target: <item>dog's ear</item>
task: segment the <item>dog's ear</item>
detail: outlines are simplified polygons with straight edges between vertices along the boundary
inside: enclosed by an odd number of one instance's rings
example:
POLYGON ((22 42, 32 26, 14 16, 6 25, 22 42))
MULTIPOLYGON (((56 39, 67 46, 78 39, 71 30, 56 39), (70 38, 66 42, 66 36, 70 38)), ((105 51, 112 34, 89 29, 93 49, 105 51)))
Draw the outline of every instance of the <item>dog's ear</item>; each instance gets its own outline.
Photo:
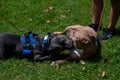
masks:
POLYGON ((48 36, 53 37, 57 35, 58 34, 54 34, 53 32, 48 32, 48 36))
POLYGON ((80 41, 84 44, 86 44, 90 43, 90 40, 88 38, 84 38, 80 41))

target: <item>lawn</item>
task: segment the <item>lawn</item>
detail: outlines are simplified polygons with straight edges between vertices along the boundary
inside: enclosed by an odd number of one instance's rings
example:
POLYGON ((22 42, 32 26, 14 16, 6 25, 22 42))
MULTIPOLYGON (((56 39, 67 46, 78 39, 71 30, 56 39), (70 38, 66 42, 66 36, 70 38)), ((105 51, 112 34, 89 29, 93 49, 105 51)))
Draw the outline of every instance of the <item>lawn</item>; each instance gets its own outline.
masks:
MULTIPOLYGON (((32 32, 45 35, 48 32, 59 31, 63 31, 67 26, 76 24, 87 25, 91 23, 92 14, 91 1, 92 0, 0 0, 0 32, 8 32, 22 35, 23 34, 28 31, 32 31, 32 32)), ((30 62, 25 59, 21 60, 14 58, 9 59, 4 61, 0 59, 0 80, 120 80, 120 74, 119 76, 120 70, 120 31, 120 18, 116 27, 117 31, 117 35, 113 37, 106 41, 101 41, 102 48, 101 52, 102 58, 99 62, 83 61, 86 63, 82 64, 83 63, 69 62, 65 63, 62 65, 57 67, 49 65, 51 61, 45 61, 41 63, 38 62, 37 64, 33 66, 31 61, 30 62)), ((109 15, 110 5, 109 0, 107 2, 107 3, 103 17, 102 22, 103 25, 102 29, 106 27, 109 21, 109 15)))

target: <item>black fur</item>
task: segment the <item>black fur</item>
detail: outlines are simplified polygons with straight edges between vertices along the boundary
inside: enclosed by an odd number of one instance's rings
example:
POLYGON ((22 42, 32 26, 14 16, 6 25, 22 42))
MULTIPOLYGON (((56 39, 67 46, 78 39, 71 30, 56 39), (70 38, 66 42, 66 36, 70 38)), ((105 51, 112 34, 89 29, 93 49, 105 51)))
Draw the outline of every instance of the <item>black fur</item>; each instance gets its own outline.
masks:
POLYGON ((23 47, 24 49, 23 45, 20 40, 20 35, 13 34, 9 33, 0 33, 0 59, 7 59, 14 56, 16 57, 25 58, 32 59, 34 61, 42 61, 47 59, 51 59, 55 60, 61 52, 72 47, 73 45, 71 40, 70 40, 66 37, 62 35, 56 35, 52 33, 49 33, 48 36, 48 48, 45 47, 43 43, 44 36, 43 36, 36 34, 33 35, 34 39, 39 42, 40 48, 38 49, 33 49, 33 51, 31 55, 23 55, 22 53, 23 47))

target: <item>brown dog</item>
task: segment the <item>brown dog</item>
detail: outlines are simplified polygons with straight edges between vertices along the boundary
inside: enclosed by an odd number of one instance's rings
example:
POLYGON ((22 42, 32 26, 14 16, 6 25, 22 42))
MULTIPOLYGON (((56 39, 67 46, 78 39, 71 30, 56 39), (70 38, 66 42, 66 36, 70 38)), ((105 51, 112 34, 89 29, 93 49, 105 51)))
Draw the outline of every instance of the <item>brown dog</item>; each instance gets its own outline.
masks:
MULTIPOLYGON (((72 60, 81 59, 87 59, 92 58, 100 53, 100 44, 97 38, 97 33, 91 28, 87 26, 77 25, 72 25, 74 26, 69 26, 64 30, 66 31, 60 32, 54 32, 54 34, 65 34, 67 36, 72 40, 75 47, 75 48, 70 50, 70 58, 74 59, 72 60)), ((59 61, 58 62, 59 64, 59 61)))

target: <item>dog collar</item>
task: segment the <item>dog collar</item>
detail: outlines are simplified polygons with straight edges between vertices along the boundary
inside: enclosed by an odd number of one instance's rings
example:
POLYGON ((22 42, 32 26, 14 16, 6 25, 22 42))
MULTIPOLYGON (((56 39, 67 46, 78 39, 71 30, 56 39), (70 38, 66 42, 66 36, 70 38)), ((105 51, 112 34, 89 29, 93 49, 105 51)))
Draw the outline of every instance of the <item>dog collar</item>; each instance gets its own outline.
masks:
POLYGON ((43 43, 47 49, 48 47, 48 35, 46 35, 43 40, 43 43))

